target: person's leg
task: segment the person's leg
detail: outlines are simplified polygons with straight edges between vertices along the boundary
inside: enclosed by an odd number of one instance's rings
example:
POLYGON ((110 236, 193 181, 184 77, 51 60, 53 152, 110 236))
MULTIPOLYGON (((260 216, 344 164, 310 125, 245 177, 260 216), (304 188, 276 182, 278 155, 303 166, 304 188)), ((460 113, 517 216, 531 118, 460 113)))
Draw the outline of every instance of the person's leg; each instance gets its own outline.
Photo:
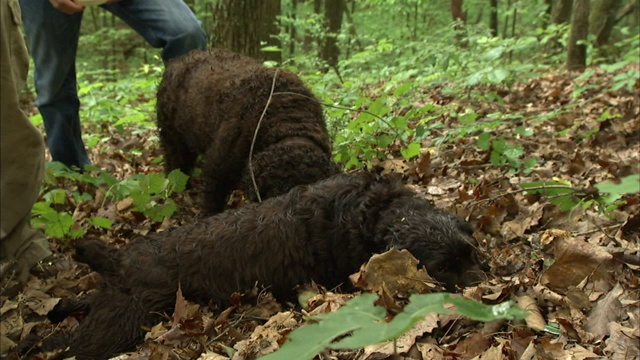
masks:
POLYGON ((161 55, 165 62, 196 49, 205 49, 207 45, 207 39, 199 21, 183 0, 124 0, 110 4, 102 5, 102 7, 119 17, 141 35, 151 46, 163 49, 161 55))
POLYGON ((37 94, 36 103, 42 115, 47 135, 47 141, 53 160, 61 162, 68 166, 82 167, 90 163, 82 140, 79 113, 80 103, 77 94, 75 64, 82 13, 68 15, 54 8, 49 1, 37 0, 20 0, 25 31, 35 67, 34 79, 37 94))
POLYGON ((20 12, 17 0, 2 0, 0 42, 1 95, 0 104, 0 259, 8 261, 15 261, 20 278, 25 280, 31 267, 51 254, 48 242, 42 232, 32 229, 29 224, 31 209, 38 196, 44 168, 44 143, 42 135, 31 123, 19 105, 19 96, 27 76, 28 58, 23 38, 19 29, 20 21, 20 12))

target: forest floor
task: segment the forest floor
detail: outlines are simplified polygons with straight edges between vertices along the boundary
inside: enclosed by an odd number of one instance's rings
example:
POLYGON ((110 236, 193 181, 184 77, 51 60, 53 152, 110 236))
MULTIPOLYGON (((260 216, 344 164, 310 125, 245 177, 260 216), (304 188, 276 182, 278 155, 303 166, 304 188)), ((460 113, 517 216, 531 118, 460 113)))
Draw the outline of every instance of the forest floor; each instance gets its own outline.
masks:
MULTIPOLYGON (((473 134, 437 146, 428 138, 423 144, 423 155, 412 161, 402 160, 391 147, 387 158, 376 165, 385 172, 399 172, 408 186, 437 205, 465 218, 474 226, 476 238, 490 268, 485 282, 462 291, 464 296, 490 305, 512 299, 535 314, 525 322, 501 321, 482 323, 448 315, 435 315, 395 341, 353 350, 326 350, 319 358, 323 359, 640 359, 640 191, 621 196, 626 203, 606 214, 593 204, 562 211, 563 202, 580 201, 587 204, 599 194, 594 185, 615 181, 640 172, 640 83, 636 83, 632 92, 612 89, 611 74, 597 74, 588 80, 577 106, 572 106, 576 74, 551 74, 505 89, 474 88, 469 91, 497 91, 503 98, 494 102, 444 96, 438 88, 424 89, 416 97, 423 103, 452 104, 461 112, 471 108, 481 117, 497 111, 523 115, 491 130, 491 136, 522 146, 525 154, 538 160, 531 172, 492 162, 491 150, 480 150, 473 134), (521 184, 557 180, 567 192, 543 195, 541 189, 525 191, 521 184), (522 125, 533 135, 524 137, 513 130, 522 125)), ((332 292, 322 292, 307 300, 304 307, 278 303, 268 296, 251 296, 227 309, 178 301, 181 318, 176 320, 169 313, 165 321, 150 329, 145 342, 133 353, 117 357, 121 359, 252 359, 277 349, 290 331, 304 325, 306 316, 334 311, 357 294, 332 292)), ((20 359, 14 346, 30 334, 45 338, 54 332, 69 332, 82 320, 72 316, 56 326, 46 319, 46 313, 62 298, 91 291, 99 285, 99 276, 80 263, 48 280, 32 278, 21 292, 12 294, 3 289, 0 308, 3 358, 20 359)), ((132 211, 130 200, 110 201, 104 197, 106 190, 60 177, 55 179, 59 188, 92 193, 91 201, 71 202, 74 221, 100 216, 114 221, 111 230, 92 228, 88 231, 108 242, 121 245, 135 237, 189 223, 198 217, 197 187, 173 196, 179 210, 165 222, 154 222, 132 211)), ((127 131, 121 134, 111 127, 85 124, 84 133, 102 133, 105 140, 91 150, 93 164, 121 180, 135 173, 163 172, 162 165, 152 160, 162 156, 154 131, 127 131)), ((60 350, 38 348, 37 343, 26 358, 49 359, 59 358, 60 350)), ((70 240, 51 239, 51 247, 62 257, 71 257, 70 240)), ((443 115, 441 133, 455 126, 456 120, 443 115)), ((229 208, 243 206, 239 196, 230 201, 229 208)), ((395 298, 396 306, 401 306, 404 300, 395 298)))

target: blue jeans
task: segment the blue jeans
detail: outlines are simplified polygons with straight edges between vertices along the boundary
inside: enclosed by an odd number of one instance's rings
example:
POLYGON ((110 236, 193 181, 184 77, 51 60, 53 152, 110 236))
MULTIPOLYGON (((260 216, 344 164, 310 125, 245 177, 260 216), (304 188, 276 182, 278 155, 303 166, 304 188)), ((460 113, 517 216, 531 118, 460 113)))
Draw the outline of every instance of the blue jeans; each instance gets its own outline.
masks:
MULTIPOLYGON (((35 67, 34 76, 37 95, 36 104, 43 118, 49 148, 54 161, 59 161, 70 167, 75 166, 80 168, 90 163, 81 135, 75 64, 82 13, 68 15, 53 8, 48 0, 20 0, 24 27, 35 67)), ((206 48, 207 38, 198 20, 183 0, 123 0, 116 3, 101 5, 101 7, 119 17, 144 38, 151 46, 162 49, 161 57, 165 62, 193 50, 206 48)))

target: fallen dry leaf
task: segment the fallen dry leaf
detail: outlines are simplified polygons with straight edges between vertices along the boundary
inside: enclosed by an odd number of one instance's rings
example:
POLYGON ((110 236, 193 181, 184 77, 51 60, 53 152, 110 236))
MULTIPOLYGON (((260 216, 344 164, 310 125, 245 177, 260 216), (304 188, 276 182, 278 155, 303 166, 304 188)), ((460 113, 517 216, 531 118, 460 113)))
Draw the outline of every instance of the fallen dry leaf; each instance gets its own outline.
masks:
POLYGON ((605 277, 609 272, 608 268, 611 264, 612 255, 600 247, 574 238, 569 236, 564 236, 554 240, 554 262, 542 275, 539 283, 558 289, 564 289, 570 286, 575 286, 588 277, 605 277))
POLYGON ((619 283, 605 296, 596 302, 596 304, 588 315, 585 326, 585 330, 593 334, 596 340, 602 340, 604 337, 609 335, 609 324, 612 322, 618 322, 624 314, 623 308, 619 298, 623 294, 623 290, 619 283))
POLYGON ((406 250, 398 250, 394 248, 382 254, 373 255, 369 261, 361 268, 360 272, 351 276, 351 279, 355 286, 364 290, 375 292, 386 291, 389 295, 394 296, 398 294, 408 294, 411 292, 423 293, 436 288, 436 281, 427 274, 424 268, 418 269, 418 260, 414 257, 406 250))
POLYGON ((253 332, 247 340, 239 341, 234 347, 237 351, 231 359, 235 360, 255 359, 258 356, 270 353, 278 349, 283 335, 298 326, 298 322, 291 311, 279 313, 273 316, 263 325, 257 326, 253 332))
POLYGON ((438 327, 438 322, 439 318, 438 314, 431 313, 426 315, 424 319, 420 321, 411 329, 394 341, 390 341, 365 347, 362 357, 367 360, 372 357, 379 358, 385 356, 391 356, 395 354, 405 355, 411 348, 416 343, 416 339, 427 333, 431 333, 434 329, 438 327))
POLYGON ((546 323, 537 304, 536 300, 530 297, 531 296, 524 296, 516 297, 516 303, 519 308, 529 311, 530 315, 525 319, 526 324, 530 327, 536 330, 541 330, 545 327, 546 323))

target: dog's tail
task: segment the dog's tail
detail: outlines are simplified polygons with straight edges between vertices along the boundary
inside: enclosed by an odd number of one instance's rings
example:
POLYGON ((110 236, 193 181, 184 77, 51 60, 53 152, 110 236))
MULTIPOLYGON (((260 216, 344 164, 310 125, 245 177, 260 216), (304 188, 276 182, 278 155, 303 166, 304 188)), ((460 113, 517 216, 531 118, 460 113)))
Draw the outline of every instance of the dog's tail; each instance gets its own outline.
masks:
POLYGON ((104 275, 115 274, 119 268, 119 250, 116 248, 107 244, 101 240, 92 238, 85 238, 87 239, 78 240, 75 245, 75 251, 74 258, 76 261, 86 263, 95 271, 104 275))

